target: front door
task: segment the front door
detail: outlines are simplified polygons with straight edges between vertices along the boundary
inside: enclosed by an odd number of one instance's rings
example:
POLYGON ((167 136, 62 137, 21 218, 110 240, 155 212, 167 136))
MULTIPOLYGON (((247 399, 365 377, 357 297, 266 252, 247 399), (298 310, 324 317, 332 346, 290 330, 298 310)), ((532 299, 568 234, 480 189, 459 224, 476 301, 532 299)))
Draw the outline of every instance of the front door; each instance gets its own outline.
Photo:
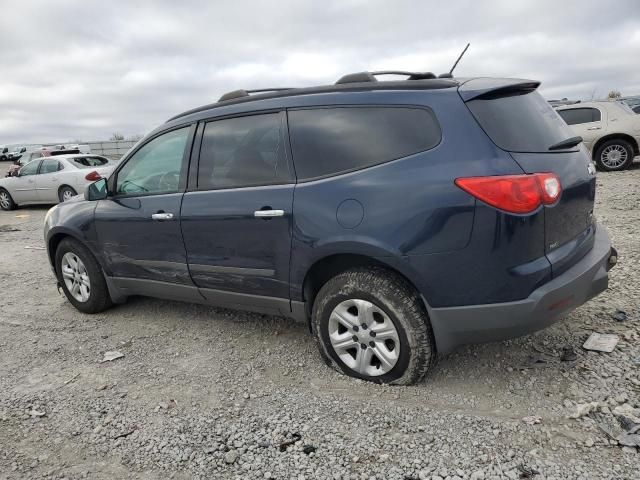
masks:
POLYGON ((98 201, 95 213, 95 219, 98 247, 103 253, 105 266, 110 276, 139 282, 150 281, 192 285, 187 268, 186 254, 180 228, 180 207, 186 182, 187 161, 193 135, 191 127, 184 127, 160 134, 141 146, 127 158, 114 174, 114 180, 110 179, 110 191, 108 199, 98 201))
POLYGON ((183 235, 187 251, 191 276, 205 298, 215 303, 232 306, 236 303, 246 308, 253 305, 263 310, 276 304, 288 308, 289 294, 289 266, 291 239, 294 180, 287 150, 285 116, 282 111, 213 121, 204 124, 200 150, 193 155, 198 156, 196 185, 191 185, 184 197, 181 213, 183 235))
POLYGON ((6 185, 10 188, 10 192, 15 203, 19 204, 24 203, 35 203, 39 201, 37 194, 35 182, 39 166, 42 161, 36 160, 27 164, 20 169, 17 177, 10 177, 11 182, 6 185))

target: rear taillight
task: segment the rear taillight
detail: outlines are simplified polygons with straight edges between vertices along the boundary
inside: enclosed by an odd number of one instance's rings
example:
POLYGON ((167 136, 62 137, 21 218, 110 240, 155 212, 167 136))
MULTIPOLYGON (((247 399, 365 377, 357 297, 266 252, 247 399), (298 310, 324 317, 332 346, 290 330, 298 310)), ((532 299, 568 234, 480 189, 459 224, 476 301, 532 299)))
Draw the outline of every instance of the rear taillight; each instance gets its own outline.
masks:
POLYGON ((85 179, 89 181, 96 181, 101 179, 102 178, 100 174, 96 171, 92 171, 85 176, 85 179))
POLYGON ((456 185, 476 198, 490 205, 507 212, 521 214, 533 212, 541 205, 552 205, 559 199, 562 189, 558 177, 553 173, 537 173, 531 174, 459 178, 454 181, 456 185))

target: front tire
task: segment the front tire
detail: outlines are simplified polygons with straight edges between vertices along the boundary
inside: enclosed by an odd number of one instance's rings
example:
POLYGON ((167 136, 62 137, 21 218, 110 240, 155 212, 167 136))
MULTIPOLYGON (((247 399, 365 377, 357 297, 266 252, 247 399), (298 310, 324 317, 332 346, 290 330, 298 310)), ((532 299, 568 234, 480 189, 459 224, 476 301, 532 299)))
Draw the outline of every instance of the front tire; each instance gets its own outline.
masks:
POLYGON ((86 246, 71 238, 66 238, 60 242, 55 254, 55 268, 58 280, 69 302, 78 310, 85 313, 98 313, 110 307, 112 303, 102 271, 98 263, 86 246))
POLYGON ((13 200, 10 194, 7 190, 0 188, 0 207, 2 210, 9 211, 15 209, 17 206, 13 200))
POLYGON ((64 202, 72 198, 72 197, 77 195, 77 192, 71 187, 65 185, 60 188, 58 194, 59 199, 60 203, 64 202))
POLYGON ((313 306, 312 321, 320 352, 329 365, 346 375, 378 383, 405 385, 416 383, 425 375, 435 361, 436 351, 430 323, 422 301, 405 279, 394 273, 380 268, 361 268, 344 272, 329 280, 319 291, 313 306))
POLYGON ((632 164, 634 156, 633 153, 633 149, 630 143, 621 139, 613 139, 605 142, 601 145, 598 148, 595 155, 595 161, 600 169, 606 171, 619 171, 627 169, 632 164))

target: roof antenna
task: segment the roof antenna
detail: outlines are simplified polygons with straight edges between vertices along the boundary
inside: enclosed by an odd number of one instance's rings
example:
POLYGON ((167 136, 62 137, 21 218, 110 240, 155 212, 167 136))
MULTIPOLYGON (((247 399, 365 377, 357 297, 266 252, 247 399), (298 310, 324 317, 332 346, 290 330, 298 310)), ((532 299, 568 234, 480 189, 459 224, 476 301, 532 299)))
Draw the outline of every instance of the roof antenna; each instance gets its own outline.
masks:
POLYGON ((449 72, 449 74, 451 77, 454 70, 465 53, 469 47, 471 45, 468 42, 466 46, 455 62, 451 68, 449 72))

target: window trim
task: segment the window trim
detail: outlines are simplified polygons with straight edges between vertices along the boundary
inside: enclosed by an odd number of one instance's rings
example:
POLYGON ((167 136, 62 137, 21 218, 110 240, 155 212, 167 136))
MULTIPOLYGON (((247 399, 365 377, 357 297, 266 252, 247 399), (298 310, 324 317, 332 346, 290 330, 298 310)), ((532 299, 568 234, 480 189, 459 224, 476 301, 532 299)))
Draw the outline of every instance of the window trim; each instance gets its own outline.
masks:
POLYGON ((151 136, 144 142, 142 142, 123 159, 109 177, 107 184, 109 194, 107 198, 111 199, 132 198, 151 196, 166 195, 178 193, 184 193, 187 185, 187 178, 192 146, 194 139, 196 127, 196 123, 191 122, 186 124, 177 125, 158 132, 151 136), (117 186, 117 178, 121 169, 131 160, 139 150, 157 138, 163 135, 176 130, 184 129, 188 127, 187 139, 183 153, 180 174, 180 180, 177 192, 147 192, 127 194, 117 194, 115 190, 117 186))
MULTIPOLYGON (((361 167, 357 167, 338 172, 304 179, 300 179, 296 171, 296 184, 307 183, 348 174, 359 171, 380 166, 415 155, 422 154, 436 148, 442 143, 443 137, 442 125, 440 123, 432 108, 426 105, 404 104, 395 103, 393 104, 328 104, 313 106, 304 106, 287 108, 287 123, 289 135, 289 148, 291 152, 291 158, 293 159, 293 148, 291 144, 291 131, 288 116, 289 111, 330 109, 345 108, 394 108, 415 109, 424 110, 430 114, 438 128, 439 134, 438 142, 431 147, 427 149, 416 152, 410 155, 394 158, 378 163, 361 167)), ((295 160, 293 160, 294 169, 295 172, 295 160)))
POLYGON ((276 108, 270 109, 250 111, 212 117, 200 120, 198 124, 198 134, 194 144, 194 152, 192 156, 191 169, 187 192, 198 192, 228 190, 234 190, 246 188, 266 187, 288 185, 296 185, 296 176, 291 154, 289 137, 288 120, 285 108, 276 108), (198 184, 198 178, 200 163, 201 151, 206 125, 210 123, 237 118, 242 118, 259 115, 278 113, 281 125, 280 134, 284 149, 285 163, 292 177, 287 181, 248 184, 233 186, 209 187, 200 187, 198 184))

